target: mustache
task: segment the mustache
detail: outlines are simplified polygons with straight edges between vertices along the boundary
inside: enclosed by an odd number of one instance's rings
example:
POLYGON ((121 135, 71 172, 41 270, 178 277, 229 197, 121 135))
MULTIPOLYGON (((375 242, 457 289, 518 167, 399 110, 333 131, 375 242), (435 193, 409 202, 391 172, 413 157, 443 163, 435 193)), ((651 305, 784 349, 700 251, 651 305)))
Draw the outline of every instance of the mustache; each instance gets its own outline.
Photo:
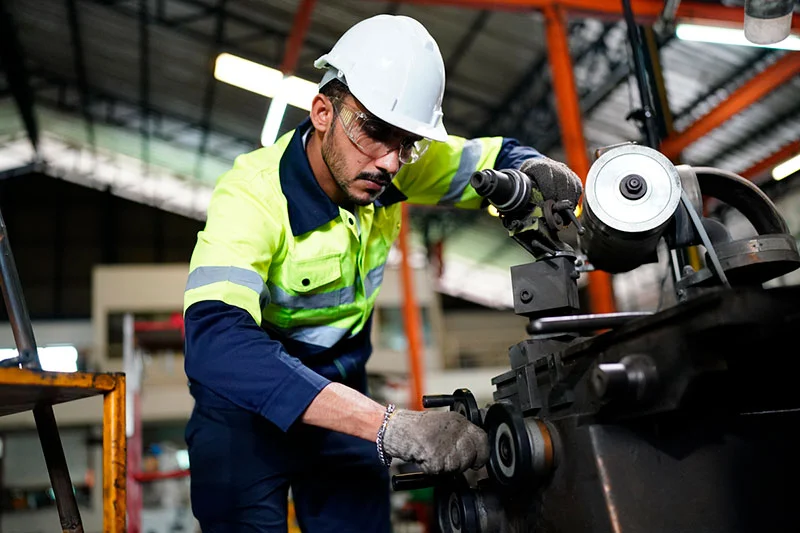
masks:
POLYGON ((371 181, 379 184, 383 186, 387 186, 392 182, 393 176, 386 172, 377 172, 373 173, 369 172, 361 172, 357 177, 357 179, 371 181))

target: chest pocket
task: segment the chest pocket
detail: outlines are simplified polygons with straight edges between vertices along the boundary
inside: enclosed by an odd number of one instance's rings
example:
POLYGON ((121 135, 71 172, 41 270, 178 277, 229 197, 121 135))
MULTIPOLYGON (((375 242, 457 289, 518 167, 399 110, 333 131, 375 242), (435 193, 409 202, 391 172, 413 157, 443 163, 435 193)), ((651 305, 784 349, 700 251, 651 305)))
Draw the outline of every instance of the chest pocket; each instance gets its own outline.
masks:
POLYGON ((340 255, 331 255, 311 259, 291 261, 288 265, 290 269, 290 275, 287 281, 287 287, 297 295, 291 295, 279 290, 273 296, 273 301, 283 307, 298 309, 316 309, 339 306, 352 301, 352 287, 341 287, 342 272, 340 255))
POLYGON ((399 213, 401 206, 399 203, 394 205, 376 210, 375 222, 379 227, 379 231, 385 242, 390 247, 394 243, 398 236, 400 231, 401 217, 399 213))

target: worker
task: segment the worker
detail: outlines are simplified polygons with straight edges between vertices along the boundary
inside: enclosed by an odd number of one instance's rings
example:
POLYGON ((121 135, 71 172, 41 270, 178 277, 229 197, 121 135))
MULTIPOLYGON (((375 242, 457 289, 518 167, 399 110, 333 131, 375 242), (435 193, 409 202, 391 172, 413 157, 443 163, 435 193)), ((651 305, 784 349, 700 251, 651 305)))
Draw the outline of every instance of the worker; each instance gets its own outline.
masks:
POLYGON ((240 156, 216 184, 191 260, 184 301, 186 373, 195 405, 185 431, 191 466, 191 507, 204 533, 287 531, 287 494, 291 497, 301 529, 307 532, 387 532, 391 530, 388 468, 393 459, 416 463, 426 473, 458 472, 480 467, 488 460, 489 446, 486 433, 460 415, 446 410, 414 411, 380 404, 367 396, 365 365, 369 357, 372 313, 389 253, 401 227, 401 201, 479 209, 482 200, 469 185, 470 175, 483 168, 522 168, 539 188, 576 202, 581 193, 580 179, 566 167, 507 137, 467 139, 447 134, 443 120, 444 64, 437 44, 420 22, 406 16, 380 15, 361 21, 345 32, 331 50, 313 63, 322 71, 318 94, 313 97, 309 117, 274 144, 240 156))

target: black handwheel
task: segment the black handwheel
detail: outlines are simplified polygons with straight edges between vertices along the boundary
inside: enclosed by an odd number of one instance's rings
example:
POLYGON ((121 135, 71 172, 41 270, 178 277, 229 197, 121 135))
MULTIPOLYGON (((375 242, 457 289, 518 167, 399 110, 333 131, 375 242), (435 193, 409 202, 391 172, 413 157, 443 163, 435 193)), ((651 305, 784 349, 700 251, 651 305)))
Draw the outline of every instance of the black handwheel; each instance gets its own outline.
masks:
POLYGON ((479 533, 480 526, 474 490, 470 488, 463 475, 459 474, 451 478, 448 483, 437 485, 434 490, 434 500, 439 527, 442 533, 479 533))
POLYGON ((466 417, 472 423, 480 427, 482 426, 482 420, 481 413, 474 396, 469 389, 457 389, 453 394, 454 402, 450 409, 466 417))
POLYGON ((484 427, 489 435, 490 453, 488 468, 489 472, 495 481, 505 488, 514 488, 522 486, 529 481, 533 473, 533 458, 532 445, 523 418, 519 412, 513 405, 505 403, 495 403, 487 410, 484 427))

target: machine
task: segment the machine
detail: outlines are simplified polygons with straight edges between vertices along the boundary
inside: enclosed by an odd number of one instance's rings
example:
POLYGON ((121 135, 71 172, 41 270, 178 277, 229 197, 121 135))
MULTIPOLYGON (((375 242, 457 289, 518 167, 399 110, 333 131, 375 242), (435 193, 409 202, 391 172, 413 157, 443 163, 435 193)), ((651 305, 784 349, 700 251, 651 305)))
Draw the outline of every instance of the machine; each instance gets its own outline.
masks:
POLYGON ((800 267, 797 244, 771 200, 755 185, 737 175, 715 168, 674 165, 654 148, 628 143, 603 149, 592 165, 586 181, 582 213, 576 220, 572 205, 541 200, 521 172, 485 170, 472 176, 472 186, 497 208, 508 235, 531 253, 535 261, 511 268, 515 314, 529 318, 528 338, 509 349, 510 370, 493 378, 494 402, 480 408, 468 390, 424 398, 425 407, 451 407, 488 431, 491 453, 488 465, 479 471, 442 477, 413 473, 393 477, 394 490, 433 485, 439 526, 444 533, 537 532, 583 533, 784 532, 800 530, 800 520, 793 509, 800 472, 800 455, 791 434, 800 421, 800 394, 796 390, 800 367, 794 340, 800 324, 800 287, 764 287, 765 283, 800 267), (592 269, 621 273, 658 260, 666 253, 670 282, 660 308, 651 312, 581 315, 577 279, 592 269), (735 240, 723 224, 703 215, 703 202, 712 199, 739 211, 753 226, 753 236, 735 240), (559 237, 569 225, 578 233, 573 246, 559 237), (698 251, 699 261, 691 261, 690 250, 698 251))

